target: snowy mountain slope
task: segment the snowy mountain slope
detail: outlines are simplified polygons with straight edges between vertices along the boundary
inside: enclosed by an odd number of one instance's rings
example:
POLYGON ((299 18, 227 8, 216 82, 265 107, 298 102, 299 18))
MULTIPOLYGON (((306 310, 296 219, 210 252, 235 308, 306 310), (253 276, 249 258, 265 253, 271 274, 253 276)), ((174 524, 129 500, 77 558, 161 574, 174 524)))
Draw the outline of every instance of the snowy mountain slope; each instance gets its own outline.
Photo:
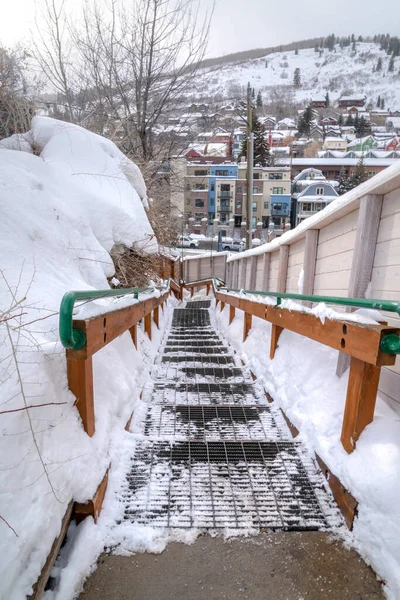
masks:
POLYGON ((332 103, 342 95, 365 93, 375 108, 378 95, 385 99, 385 108, 400 109, 400 57, 395 60, 395 68, 393 73, 388 73, 389 56, 380 48, 379 44, 357 42, 355 51, 350 47, 341 48, 338 44, 331 53, 326 48, 321 56, 312 49, 299 50, 297 55, 293 52, 277 52, 261 58, 201 71, 196 87, 196 96, 203 98, 210 96, 222 96, 231 99, 240 97, 240 87, 243 95, 244 89, 249 81, 256 92, 261 91, 265 103, 276 100, 276 94, 290 92, 294 101, 304 102, 316 96, 324 96, 328 90, 332 103), (296 88, 292 85, 295 68, 300 68, 301 80, 301 88, 296 88), (378 72, 372 72, 380 56, 384 67, 378 72))

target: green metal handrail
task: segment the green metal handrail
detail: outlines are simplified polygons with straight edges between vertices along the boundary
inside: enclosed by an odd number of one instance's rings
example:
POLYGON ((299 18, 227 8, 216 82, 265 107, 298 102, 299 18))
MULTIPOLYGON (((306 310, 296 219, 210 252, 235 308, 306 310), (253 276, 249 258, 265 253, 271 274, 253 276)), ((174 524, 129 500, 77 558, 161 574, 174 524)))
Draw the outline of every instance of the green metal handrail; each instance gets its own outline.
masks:
MULTIPOLYGON (((100 298, 114 297, 130 295, 134 295, 134 299, 138 299, 139 293, 150 292, 154 291, 154 288, 126 288, 124 289, 92 290, 84 291, 70 291, 65 293, 61 301, 59 316, 59 332, 61 343, 65 348, 77 350, 83 348, 86 343, 86 336, 84 332, 78 329, 73 329, 73 310, 76 301, 83 300, 92 300, 100 298)), ((167 282, 167 290, 170 284, 170 279, 167 282)))
MULTIPOLYGON (((329 296, 307 295, 290 293, 276 292, 268 292, 253 290, 223 288, 223 292, 228 292, 249 294, 275 298, 277 299, 276 306, 281 304, 282 299, 290 299, 318 303, 334 304, 359 308, 376 309, 390 312, 394 312, 400 315, 400 302, 376 299, 356 298, 352 298, 329 296)), ((388 334, 382 338, 381 345, 382 351, 388 354, 400 354, 400 337, 396 334, 388 334)), ((219 288, 218 284, 214 287, 219 288)))

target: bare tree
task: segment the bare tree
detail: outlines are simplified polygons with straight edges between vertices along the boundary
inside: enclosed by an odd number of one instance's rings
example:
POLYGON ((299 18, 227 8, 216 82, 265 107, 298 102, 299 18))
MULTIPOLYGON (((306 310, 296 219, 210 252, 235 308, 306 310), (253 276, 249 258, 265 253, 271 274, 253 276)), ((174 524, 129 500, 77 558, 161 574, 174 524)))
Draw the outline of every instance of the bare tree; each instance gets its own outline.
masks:
POLYGON ((29 127, 31 117, 33 113, 33 105, 27 98, 28 84, 25 76, 26 68, 26 54, 24 50, 19 47, 10 50, 0 47, 0 139, 7 137, 15 133, 26 131, 29 127))
POLYGON ((74 121, 76 116, 74 109, 74 92, 76 77, 73 54, 73 46, 69 30, 69 25, 66 11, 65 0, 43 0, 40 12, 36 21, 36 29, 32 41, 32 52, 45 77, 52 87, 58 94, 65 107, 65 118, 70 121, 74 121))
POLYGON ((112 116, 115 137, 120 136, 124 142, 124 150, 146 161, 162 151, 155 141, 155 130, 174 108, 182 102, 196 75, 197 66, 204 56, 206 50, 211 14, 199 18, 200 0, 135 0, 129 10, 117 1, 113 0, 108 9, 102 10, 97 4, 85 5, 83 27, 75 31, 74 36, 87 89, 96 89, 98 102, 106 113, 112 116))

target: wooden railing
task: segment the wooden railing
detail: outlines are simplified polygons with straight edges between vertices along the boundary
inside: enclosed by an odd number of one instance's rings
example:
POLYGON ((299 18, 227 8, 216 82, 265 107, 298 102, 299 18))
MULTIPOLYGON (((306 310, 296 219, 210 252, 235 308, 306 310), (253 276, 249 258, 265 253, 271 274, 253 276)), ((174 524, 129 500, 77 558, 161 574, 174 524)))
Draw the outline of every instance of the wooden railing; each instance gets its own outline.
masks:
POLYGON ((270 359, 274 358, 282 330, 287 329, 342 352, 351 357, 350 369, 341 436, 341 441, 345 450, 350 453, 355 449, 356 443, 365 427, 373 420, 381 367, 395 364, 396 354, 389 354, 382 349, 388 345, 382 340, 400 336, 400 329, 383 325, 371 325, 342 320, 325 319, 324 323, 316 316, 307 312, 293 311, 274 305, 268 305, 227 292, 212 279, 183 284, 187 288, 192 289, 206 285, 208 294, 208 285, 212 286, 217 304, 221 302, 221 312, 226 305, 230 305, 229 324, 234 320, 236 309, 244 311, 243 341, 245 341, 252 326, 253 316, 270 322, 272 326, 270 344, 270 359))
POLYGON ((164 308, 164 303, 171 292, 177 294, 180 290, 179 286, 171 280, 168 289, 158 297, 151 297, 124 308, 82 320, 73 320, 73 329, 83 331, 86 339, 85 345, 79 349, 66 349, 68 382, 69 388, 76 396, 76 403, 85 431, 89 436, 93 436, 95 429, 95 407, 93 387, 93 375, 92 358, 94 354, 103 348, 123 333, 129 330, 133 343, 137 348, 137 324, 144 318, 144 329, 150 339, 152 335, 152 321, 159 327, 159 307, 164 308))

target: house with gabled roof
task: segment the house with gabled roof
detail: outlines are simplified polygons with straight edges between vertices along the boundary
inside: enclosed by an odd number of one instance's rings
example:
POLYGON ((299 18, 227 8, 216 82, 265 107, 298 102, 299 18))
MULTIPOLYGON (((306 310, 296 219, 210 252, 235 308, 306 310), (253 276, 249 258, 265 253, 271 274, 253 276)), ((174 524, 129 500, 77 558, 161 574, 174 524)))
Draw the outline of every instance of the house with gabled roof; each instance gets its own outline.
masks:
POLYGON ((377 146, 377 143, 375 139, 371 134, 362 138, 357 138, 348 144, 347 149, 350 150, 365 152, 366 151, 377 146))

